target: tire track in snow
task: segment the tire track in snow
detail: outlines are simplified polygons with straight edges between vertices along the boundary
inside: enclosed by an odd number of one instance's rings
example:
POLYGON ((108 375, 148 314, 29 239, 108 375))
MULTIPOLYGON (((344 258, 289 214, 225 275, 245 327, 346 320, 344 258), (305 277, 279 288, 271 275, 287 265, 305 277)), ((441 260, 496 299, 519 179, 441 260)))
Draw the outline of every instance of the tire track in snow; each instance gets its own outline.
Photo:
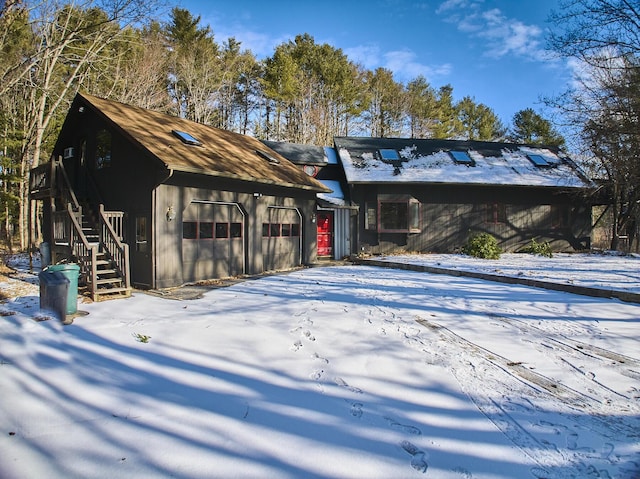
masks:
POLYGON ((543 348, 561 351, 569 354, 572 358, 581 359, 589 363, 579 367, 564 357, 556 354, 551 358, 562 367, 567 368, 577 377, 580 384, 603 404, 609 405, 614 411, 623 410, 627 411, 634 410, 640 413, 640 404, 637 389, 632 388, 624 393, 616 390, 599 381, 594 372, 597 368, 606 368, 608 374, 613 373, 640 380, 640 361, 628 356, 574 339, 561 334, 555 333, 553 337, 545 330, 536 326, 515 318, 508 318, 489 312, 490 317, 509 327, 513 328, 526 335, 528 343, 532 344, 544 352, 543 348))
POLYGON ((596 478, 610 478, 607 468, 617 463, 623 463, 630 458, 614 454, 615 445, 620 438, 637 436, 638 432, 634 424, 618 421, 614 424, 599 418, 601 402, 580 392, 562 385, 463 338, 442 325, 417 317, 416 321, 434 336, 429 344, 422 340, 423 351, 431 356, 431 362, 444 365, 449 368, 462 389, 484 415, 510 440, 539 466, 531 468, 532 475, 539 479, 557 479, 591 477, 596 478), (581 447, 579 433, 597 431, 604 437, 611 438, 611 443, 602 444, 599 452, 590 447, 581 447), (503 395, 505 402, 501 404, 484 391, 510 391, 518 400, 513 402, 503 395), (556 405, 559 399, 563 410, 548 409, 550 399, 556 405), (536 429, 553 435, 550 441, 536 433, 536 429), (539 419, 549 413, 553 414, 550 421, 539 419), (554 443, 564 437, 565 444, 554 443))
POLYGON ((596 399, 588 396, 580 392, 565 386, 553 380, 531 370, 520 363, 512 361, 497 354, 460 336, 444 326, 419 317, 416 322, 431 330, 436 331, 445 336, 448 341, 459 346, 468 351, 471 350, 495 366, 512 376, 516 376, 538 390, 541 388, 562 400, 569 401, 573 404, 579 407, 585 407, 588 401, 596 401, 596 399))

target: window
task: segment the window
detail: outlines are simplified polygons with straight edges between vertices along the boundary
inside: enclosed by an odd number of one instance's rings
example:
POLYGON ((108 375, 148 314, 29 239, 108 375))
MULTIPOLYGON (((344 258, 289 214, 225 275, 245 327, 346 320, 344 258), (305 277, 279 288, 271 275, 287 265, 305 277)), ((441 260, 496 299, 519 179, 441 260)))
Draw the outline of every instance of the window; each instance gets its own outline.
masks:
POLYGON ((242 223, 231 223, 230 228, 230 237, 233 238, 241 238, 242 236, 242 223))
POLYGON ((365 209, 366 207, 365 224, 365 229, 370 230, 377 230, 377 216, 378 212, 375 204, 366 203, 365 209))
POLYGON ((460 151, 452 150, 453 151, 449 151, 450 156, 452 157, 455 162, 461 164, 474 165, 474 162, 468 154, 468 153, 464 151, 460 151))
POLYGON ((379 232, 420 232, 420 206, 419 202, 411 198, 411 199, 399 201, 387 201, 381 200, 379 203, 379 232))
POLYGON ((111 135, 108 131, 103 129, 99 131, 96 135, 96 140, 95 163, 97 169, 100 169, 108 167, 111 165, 112 147, 112 140, 111 135))
POLYGON ((242 238, 242 223, 236 223, 201 221, 183 221, 183 239, 204 240, 219 239, 238 238, 242 238))
POLYGON ((229 236, 229 223, 223 222, 225 223, 216 223, 216 227, 215 236, 217 239, 221 239, 228 238, 229 236))
POLYGON ((486 215, 485 222, 492 224, 499 224, 507 222, 506 205, 501 203, 490 203, 486 205, 486 215))
POLYGON ((268 161, 269 163, 274 164, 278 164, 280 163, 279 159, 278 159, 269 153, 265 151, 261 150, 256 150, 256 153, 260 156, 268 161))
POLYGON ((379 153, 382 160, 391 162, 392 161, 399 161, 400 159, 398 152, 394 149, 379 149, 379 153))
POLYGON ((198 231, 199 239, 212 239, 213 237, 213 223, 211 222, 200 222, 199 224, 198 231))
POLYGON ((186 132, 176 130, 172 130, 172 133, 184 143, 188 145, 201 146, 202 144, 201 142, 190 134, 186 132))
POLYGON ((197 239, 198 227, 198 223, 193 221, 183 221, 183 239, 197 239))
POLYGON ((551 224, 552 228, 560 228, 569 226, 570 222, 570 208, 566 205, 551 205, 551 224))
POLYGON ((535 166, 540 167, 550 166, 549 162, 542 155, 534 154, 528 154, 527 157, 535 166))
POLYGON ((291 224, 287 223, 263 223, 262 232, 262 237, 300 237, 300 225, 296 223, 291 224))
POLYGON ((147 221, 147 217, 141 216, 136 218, 136 251, 144 253, 144 252, 148 252, 147 221))

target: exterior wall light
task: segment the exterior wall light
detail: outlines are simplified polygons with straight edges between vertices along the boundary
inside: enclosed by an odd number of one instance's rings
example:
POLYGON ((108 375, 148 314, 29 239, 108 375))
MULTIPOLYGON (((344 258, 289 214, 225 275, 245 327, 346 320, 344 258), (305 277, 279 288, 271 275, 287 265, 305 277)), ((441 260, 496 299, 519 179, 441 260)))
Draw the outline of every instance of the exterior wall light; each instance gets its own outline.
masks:
POLYGON ((174 209, 173 205, 172 205, 168 207, 166 214, 166 220, 169 222, 173 221, 176 217, 176 213, 174 209))

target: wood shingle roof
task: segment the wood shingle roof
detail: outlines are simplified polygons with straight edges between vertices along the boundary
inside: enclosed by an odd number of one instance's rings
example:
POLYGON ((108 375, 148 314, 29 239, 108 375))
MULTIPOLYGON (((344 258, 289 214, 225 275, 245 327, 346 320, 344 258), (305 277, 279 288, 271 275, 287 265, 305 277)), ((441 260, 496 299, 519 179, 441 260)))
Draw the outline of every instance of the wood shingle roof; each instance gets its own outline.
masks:
POLYGON ((245 181, 320 192, 329 191, 323 184, 306 174, 302 170, 255 138, 224 130, 158 112, 136 107, 86 94, 79 94, 77 99, 92 109, 114 126, 131 141, 161 162, 170 170, 201 174, 245 181), (199 144, 184 143, 175 132, 184 132, 197 140, 199 144))

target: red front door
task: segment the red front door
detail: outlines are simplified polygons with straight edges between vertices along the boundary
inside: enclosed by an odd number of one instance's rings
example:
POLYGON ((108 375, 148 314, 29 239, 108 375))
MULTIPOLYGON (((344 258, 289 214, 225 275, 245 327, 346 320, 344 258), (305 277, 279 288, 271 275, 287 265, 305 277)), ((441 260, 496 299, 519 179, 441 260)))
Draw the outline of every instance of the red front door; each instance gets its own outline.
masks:
POLYGON ((317 214, 317 242, 318 256, 323 257, 332 257, 333 233, 333 212, 322 211, 317 214))

